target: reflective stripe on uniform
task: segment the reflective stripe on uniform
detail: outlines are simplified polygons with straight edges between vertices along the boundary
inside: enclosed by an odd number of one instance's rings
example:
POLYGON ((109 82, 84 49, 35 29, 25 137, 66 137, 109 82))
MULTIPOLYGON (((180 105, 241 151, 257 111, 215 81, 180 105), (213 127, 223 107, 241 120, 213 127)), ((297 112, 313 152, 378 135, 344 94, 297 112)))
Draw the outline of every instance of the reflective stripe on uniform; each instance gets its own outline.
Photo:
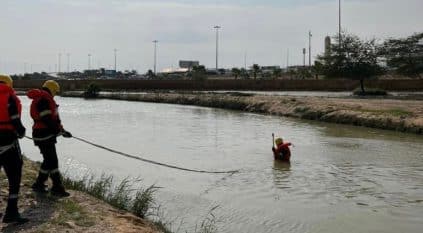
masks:
POLYGON ((15 114, 17 115, 14 115, 10 117, 11 119, 12 120, 19 119, 20 115, 19 117, 19 114, 15 114))
POLYGON ((43 174, 49 174, 49 171, 48 170, 40 169, 40 171, 39 172, 43 174))
POLYGON ((18 199, 19 195, 17 194, 9 194, 8 200, 9 199, 18 199))
POLYGON ((41 117, 51 114, 52 114, 52 111, 50 110, 45 110, 39 113, 40 118, 41 117))
POLYGON ((15 146, 15 142, 12 143, 12 144, 0 147, 0 155, 4 153, 9 150, 15 146))
POLYGON ((52 174, 59 173, 59 169, 57 168, 52 170, 51 169, 50 174, 52 174))
POLYGON ((54 135, 50 135, 42 138, 34 137, 33 136, 33 140, 36 141, 44 141, 52 138, 56 136, 54 135))

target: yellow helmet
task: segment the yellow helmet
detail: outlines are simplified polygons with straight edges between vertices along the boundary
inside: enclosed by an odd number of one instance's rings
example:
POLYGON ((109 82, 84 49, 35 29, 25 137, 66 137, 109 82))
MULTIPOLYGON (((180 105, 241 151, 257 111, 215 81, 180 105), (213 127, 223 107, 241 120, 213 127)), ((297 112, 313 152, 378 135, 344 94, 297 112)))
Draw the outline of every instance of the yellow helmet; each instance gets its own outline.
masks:
POLYGON ((42 87, 45 88, 47 88, 54 97, 56 94, 60 92, 60 86, 56 81, 52 80, 49 80, 45 81, 42 87))
POLYGON ((283 143, 283 139, 282 138, 279 138, 275 139, 276 146, 277 145, 282 144, 283 143))
POLYGON ((4 75, 0 74, 0 82, 4 82, 7 86, 12 87, 13 87, 13 82, 12 78, 8 75, 4 75))

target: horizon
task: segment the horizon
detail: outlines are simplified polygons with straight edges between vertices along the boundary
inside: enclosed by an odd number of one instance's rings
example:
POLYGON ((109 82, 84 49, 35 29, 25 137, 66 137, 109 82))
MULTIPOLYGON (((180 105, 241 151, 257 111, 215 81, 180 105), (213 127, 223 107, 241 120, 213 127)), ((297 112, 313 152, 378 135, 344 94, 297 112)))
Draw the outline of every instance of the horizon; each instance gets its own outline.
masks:
MULTIPOLYGON (((239 1, 205 0, 201 1, 183 0, 161 1, 113 0, 100 1, 64 0, 35 0, 30 2, 7 0, 0 3, 4 11, 1 17, 0 26, 4 35, 3 42, 0 46, 0 72, 11 74, 58 71, 67 72, 67 54, 70 54, 70 71, 76 70, 80 71, 88 69, 88 54, 91 54, 91 69, 101 68, 114 69, 114 49, 117 49, 117 70, 136 70, 141 74, 153 68, 154 40, 158 40, 157 61, 157 71, 169 68, 177 68, 179 60, 197 60, 208 68, 215 68, 215 25, 221 26, 219 33, 219 68, 244 67, 244 58, 247 57, 247 67, 257 63, 261 66, 279 65, 282 69, 287 63, 287 52, 289 48, 289 65, 302 65, 302 48, 308 48, 308 31, 312 30, 312 60, 323 51, 324 37, 337 35, 338 29, 338 0, 293 1, 257 0, 239 1), (59 54, 61 54, 61 61, 59 66, 59 54)), ((407 37, 422 30, 423 15, 419 12, 423 7, 423 2, 418 0, 395 1, 391 0, 375 0, 369 1, 351 0, 342 2, 342 29, 364 38, 373 38, 384 39, 392 37, 407 37)))

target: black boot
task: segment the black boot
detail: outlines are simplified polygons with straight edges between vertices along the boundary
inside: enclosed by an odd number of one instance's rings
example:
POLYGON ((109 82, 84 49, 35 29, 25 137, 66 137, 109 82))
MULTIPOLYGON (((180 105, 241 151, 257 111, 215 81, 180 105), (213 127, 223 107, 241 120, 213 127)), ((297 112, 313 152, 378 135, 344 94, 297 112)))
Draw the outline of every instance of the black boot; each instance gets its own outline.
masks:
POLYGON ((27 218, 21 217, 21 216, 18 211, 14 212, 7 212, 7 210, 3 219, 3 223, 16 223, 23 224, 29 221, 29 219, 27 218))
POLYGON ((50 194, 57 197, 69 197, 70 195, 70 193, 66 192, 64 187, 62 186, 53 186, 50 191, 50 194))
POLYGON ((39 172, 38 176, 35 183, 32 186, 33 191, 39 193, 46 193, 48 192, 47 187, 48 186, 44 184, 45 182, 48 178, 48 174, 43 173, 39 172))
POLYGON ((62 183, 62 178, 60 172, 56 172, 51 174, 50 175, 51 180, 52 178, 53 185, 50 191, 51 195, 53 195, 59 197, 66 197, 70 196, 70 193, 66 192, 64 187, 62 183))
POLYGON ((29 221, 29 219, 21 217, 21 216, 18 211, 17 204, 18 199, 9 199, 8 202, 8 206, 7 206, 5 215, 3 219, 3 223, 16 223, 23 224, 29 221))

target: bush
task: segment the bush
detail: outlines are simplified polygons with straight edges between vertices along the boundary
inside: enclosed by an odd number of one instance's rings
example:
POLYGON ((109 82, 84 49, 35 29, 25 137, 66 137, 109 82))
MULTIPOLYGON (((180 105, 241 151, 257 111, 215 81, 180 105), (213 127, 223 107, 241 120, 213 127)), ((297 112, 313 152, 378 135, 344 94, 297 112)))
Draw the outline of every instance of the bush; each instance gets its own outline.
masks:
POLYGON ((84 97, 87 98, 97 98, 99 95, 99 91, 100 93, 101 89, 96 83, 90 83, 84 93, 84 97))

